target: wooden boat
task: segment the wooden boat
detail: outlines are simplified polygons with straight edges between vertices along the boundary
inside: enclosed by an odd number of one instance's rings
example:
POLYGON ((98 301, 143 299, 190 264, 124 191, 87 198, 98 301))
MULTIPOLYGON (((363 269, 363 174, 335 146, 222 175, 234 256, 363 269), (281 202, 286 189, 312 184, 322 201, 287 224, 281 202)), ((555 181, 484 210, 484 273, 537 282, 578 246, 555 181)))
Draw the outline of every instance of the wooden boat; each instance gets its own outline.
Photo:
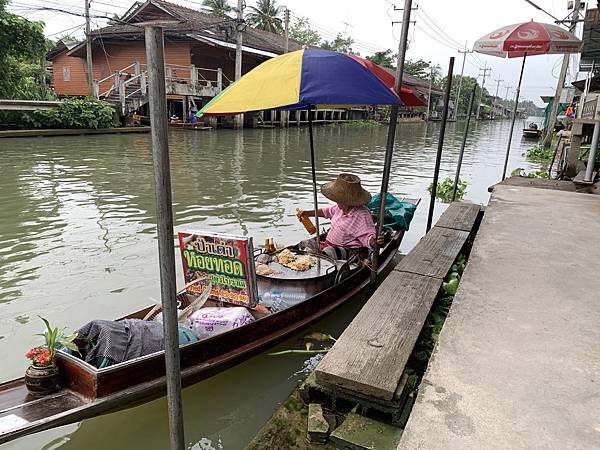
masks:
POLYGON ((542 131, 539 129, 528 128, 524 128, 523 131, 523 137, 525 138, 534 139, 538 139, 541 137, 542 131))
MULTIPOLYGON (((165 395, 166 389, 164 352, 155 353, 101 369, 97 369, 84 361, 59 351, 58 362, 61 372, 62 389, 57 392, 43 397, 32 397, 26 388, 24 378, 19 378, 0 384, 0 444, 26 435, 79 421, 110 412, 129 408, 165 395)), ((347 273, 346 277, 332 286, 290 307, 268 315, 255 315, 257 320, 249 324, 210 338, 182 346, 180 350, 182 383, 188 386, 214 375, 261 352, 313 323, 359 293, 369 288, 370 280, 370 269, 362 265, 347 273)), ((390 239, 381 251, 379 274, 389 268, 403 238, 404 231, 391 233, 390 239)), ((142 319, 155 306, 150 306, 125 317, 142 319)), ((418 205, 419 200, 406 200, 418 205)))

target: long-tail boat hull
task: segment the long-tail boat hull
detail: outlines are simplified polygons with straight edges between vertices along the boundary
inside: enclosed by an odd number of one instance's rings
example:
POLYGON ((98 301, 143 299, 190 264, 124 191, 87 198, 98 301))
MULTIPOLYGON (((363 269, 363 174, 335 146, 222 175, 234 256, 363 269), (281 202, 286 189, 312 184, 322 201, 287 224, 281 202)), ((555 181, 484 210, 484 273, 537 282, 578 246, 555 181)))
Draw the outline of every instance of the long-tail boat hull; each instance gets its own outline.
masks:
MULTIPOLYGON (((129 408, 166 395, 164 352, 159 352, 98 370, 84 361, 73 356, 59 352, 58 362, 61 374, 61 391, 39 398, 32 396, 28 391, 23 377, 0 384, 0 444, 33 433, 76 422, 110 412, 129 408)), ((298 304, 258 319, 249 324, 210 338, 182 346, 180 350, 182 385, 188 386, 210 377, 255 355, 307 327, 370 286, 370 268, 364 267, 357 270, 344 280, 298 304)), ((390 266, 405 233, 401 231, 394 234, 391 240, 382 250, 378 272, 382 273, 390 266)), ((132 318, 142 318, 151 310, 150 306, 125 317, 132 318)))

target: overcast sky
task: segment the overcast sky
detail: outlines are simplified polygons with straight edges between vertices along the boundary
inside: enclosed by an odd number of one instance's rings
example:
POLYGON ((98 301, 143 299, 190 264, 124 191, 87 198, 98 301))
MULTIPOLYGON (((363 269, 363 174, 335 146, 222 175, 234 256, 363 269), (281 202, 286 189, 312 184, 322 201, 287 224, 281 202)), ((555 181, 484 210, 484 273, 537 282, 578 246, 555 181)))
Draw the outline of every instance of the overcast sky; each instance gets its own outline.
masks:
MULTIPOLYGON (((416 24, 411 24, 409 36, 410 42, 407 58, 415 60, 421 58, 441 65, 444 75, 447 71, 449 57, 455 56, 455 74, 461 73, 462 55, 456 50, 467 42, 470 49, 475 40, 487 33, 505 25, 532 20, 543 22, 553 22, 552 18, 522 0, 413 0, 413 6, 419 6, 411 15, 416 24)), ((402 8, 404 1, 378 0, 280 0, 279 4, 288 6, 294 17, 307 17, 313 25, 326 39, 330 39, 338 32, 349 34, 356 42, 353 48, 364 56, 389 48, 397 50, 400 24, 392 25, 392 21, 401 21, 403 11, 394 11, 394 6, 402 8)), ((69 28, 82 26, 84 21, 82 17, 46 11, 35 11, 36 6, 55 7, 77 13, 83 13, 83 0, 12 0, 10 9, 31 19, 42 20, 46 23, 46 34, 54 36, 69 28)), ((562 57, 558 55, 547 55, 530 57, 527 61, 523 82, 522 96, 541 105, 540 95, 553 95, 562 57)), ((467 57, 464 71, 466 75, 477 76, 486 63, 492 70, 484 85, 493 95, 496 91, 497 80, 501 78, 499 95, 505 97, 507 85, 514 88, 517 84, 521 60, 496 58, 479 54, 472 54, 467 57)), ((92 0, 92 14, 102 15, 125 12, 133 2, 129 0, 92 0)), ((534 0, 537 4, 556 17, 563 19, 568 13, 566 0, 534 0)), ((577 64, 573 55, 567 80, 581 79, 586 75, 577 73, 577 64)), ((176 3, 193 8, 200 8, 200 1, 172 0, 176 3)), ((71 30, 78 37, 82 37, 82 27, 71 30)), ((95 27, 103 24, 102 19, 94 19, 95 27)), ((256 0, 247 0, 247 5, 253 5, 256 0)), ((515 96, 513 89, 508 96, 515 96)))

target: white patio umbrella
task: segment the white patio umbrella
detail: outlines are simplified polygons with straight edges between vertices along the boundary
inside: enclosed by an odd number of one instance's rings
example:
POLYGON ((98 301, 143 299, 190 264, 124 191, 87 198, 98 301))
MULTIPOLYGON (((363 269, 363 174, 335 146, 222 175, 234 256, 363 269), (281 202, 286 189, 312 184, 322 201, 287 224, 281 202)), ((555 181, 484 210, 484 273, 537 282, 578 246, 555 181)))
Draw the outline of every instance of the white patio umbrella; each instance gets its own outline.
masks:
POLYGON ((526 57, 534 55, 576 53, 581 50, 582 42, 571 33, 556 25, 536 22, 532 21, 505 26, 487 34, 475 42, 473 50, 480 53, 500 57, 514 58, 519 57, 523 58, 519 80, 517 88, 505 160, 503 169, 502 180, 506 178, 506 173, 517 110, 521 84, 526 57))

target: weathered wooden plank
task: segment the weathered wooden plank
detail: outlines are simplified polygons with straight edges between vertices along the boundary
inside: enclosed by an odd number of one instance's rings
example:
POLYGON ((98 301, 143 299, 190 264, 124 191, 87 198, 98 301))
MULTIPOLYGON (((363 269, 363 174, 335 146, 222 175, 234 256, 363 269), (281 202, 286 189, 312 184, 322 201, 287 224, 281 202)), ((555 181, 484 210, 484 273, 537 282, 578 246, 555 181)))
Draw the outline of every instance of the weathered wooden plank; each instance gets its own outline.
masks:
POLYGON ((410 273, 392 271, 317 367, 315 373, 317 383, 327 387, 345 390, 390 401, 393 397, 409 357, 429 311, 441 285, 441 279, 410 273))
POLYGON ((394 269, 396 271, 413 273, 443 279, 447 274, 451 266, 464 245, 470 233, 466 231, 452 229, 435 226, 421 240, 402 260, 394 269))
POLYGON ((435 226, 454 229, 471 232, 481 209, 480 205, 458 202, 452 202, 443 213, 435 225, 435 226))

